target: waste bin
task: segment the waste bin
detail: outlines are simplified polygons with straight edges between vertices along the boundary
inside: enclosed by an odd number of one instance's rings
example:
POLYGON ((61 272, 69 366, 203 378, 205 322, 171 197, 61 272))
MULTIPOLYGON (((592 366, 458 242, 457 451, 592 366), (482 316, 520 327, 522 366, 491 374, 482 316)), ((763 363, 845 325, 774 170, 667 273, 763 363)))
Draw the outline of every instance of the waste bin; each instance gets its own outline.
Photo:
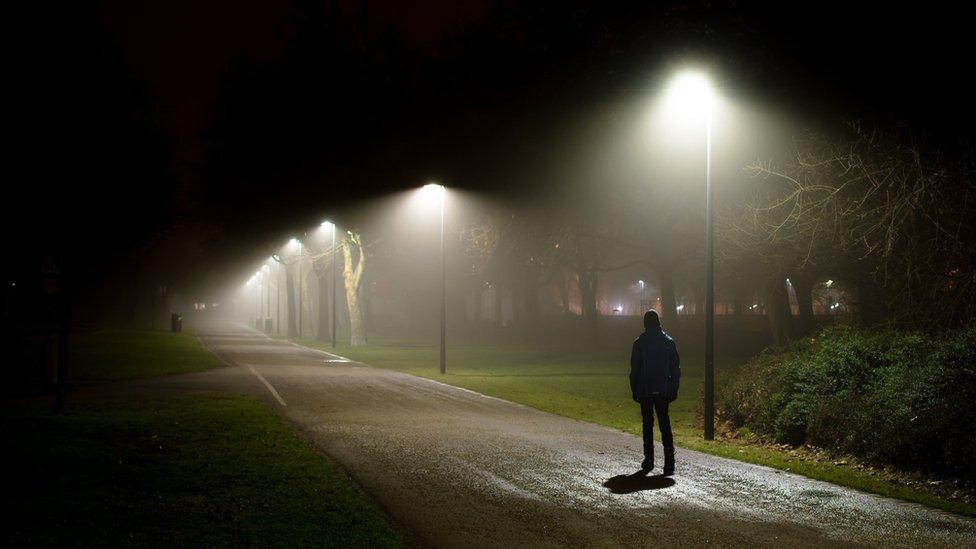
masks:
POLYGON ((175 333, 181 332, 182 328, 182 322, 183 318, 181 313, 171 313, 171 331, 175 333))

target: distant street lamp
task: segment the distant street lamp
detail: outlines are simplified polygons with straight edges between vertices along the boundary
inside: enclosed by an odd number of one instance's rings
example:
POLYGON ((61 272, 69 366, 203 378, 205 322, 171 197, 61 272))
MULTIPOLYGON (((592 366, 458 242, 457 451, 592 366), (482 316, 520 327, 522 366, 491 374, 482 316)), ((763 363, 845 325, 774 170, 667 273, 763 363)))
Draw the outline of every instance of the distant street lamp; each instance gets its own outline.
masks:
POLYGON ((706 280, 705 327, 705 375, 704 434, 705 440, 713 440, 714 436, 714 306, 713 191, 711 179, 711 162, 712 106, 713 92, 707 76, 698 72, 682 72, 672 82, 668 92, 669 107, 682 116, 699 115, 704 111, 706 122, 705 151, 706 218, 705 237, 706 256, 705 260, 706 280))
POLYGON ((297 319, 298 337, 300 340, 303 336, 303 299, 304 279, 302 261, 304 247, 301 240, 296 239, 298 246, 298 251, 297 268, 298 272, 297 319))
POLYGON ((261 267, 261 271, 265 279, 265 290, 266 294, 265 299, 265 311, 262 315, 262 330, 269 332, 271 331, 267 329, 267 320, 271 315, 271 282, 272 278, 269 265, 265 264, 261 267))
POLYGON ((329 221, 324 221, 321 225, 322 228, 331 229, 331 297, 330 308, 331 306, 331 346, 335 349, 337 340, 336 321, 336 255, 337 251, 336 246, 336 228, 335 224, 329 221))
POLYGON ((446 191, 443 186, 435 183, 430 183, 421 188, 422 196, 435 203, 439 206, 440 222, 440 256, 441 278, 441 310, 440 341, 440 374, 446 374, 446 271, 445 248, 445 199, 446 191))

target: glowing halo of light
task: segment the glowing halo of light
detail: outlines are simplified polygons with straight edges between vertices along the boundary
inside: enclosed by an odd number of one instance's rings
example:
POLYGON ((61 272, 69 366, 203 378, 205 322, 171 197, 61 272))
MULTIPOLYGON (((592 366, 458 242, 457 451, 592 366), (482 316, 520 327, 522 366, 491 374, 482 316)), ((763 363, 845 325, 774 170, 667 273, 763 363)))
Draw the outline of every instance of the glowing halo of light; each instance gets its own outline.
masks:
POLYGON ((689 118, 699 117, 710 109, 713 99, 712 86, 708 77, 704 72, 696 70, 687 70, 677 74, 668 87, 666 95, 666 102, 668 110, 678 116, 689 118))

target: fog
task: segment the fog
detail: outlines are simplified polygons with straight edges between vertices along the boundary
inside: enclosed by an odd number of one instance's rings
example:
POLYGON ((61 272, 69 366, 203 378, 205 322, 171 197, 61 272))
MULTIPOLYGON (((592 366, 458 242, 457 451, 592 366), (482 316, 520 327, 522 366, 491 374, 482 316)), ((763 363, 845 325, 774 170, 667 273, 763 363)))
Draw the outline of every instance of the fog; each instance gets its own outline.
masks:
MULTIPOLYGON (((170 310, 182 313, 190 324, 218 320, 239 322, 274 335, 331 340, 334 306, 337 340, 347 344, 352 338, 347 287, 360 260, 358 246, 350 245, 352 262, 348 273, 342 245, 358 238, 367 257, 356 293, 364 326, 363 343, 405 342, 436 345, 440 326, 440 212, 436 197, 425 196, 422 186, 432 180, 444 185, 444 249, 448 344, 507 342, 624 344, 641 331, 641 314, 652 307, 665 315, 667 331, 700 340, 703 323, 704 276, 705 120, 699 115, 680 120, 668 115, 663 89, 646 89, 566 122, 562 137, 538 164, 512 170, 512 180, 525 182, 520 189, 489 193, 471 190, 437 179, 415 181, 416 187, 335 210, 324 207, 317 223, 282 222, 290 227, 249 252, 251 259, 202 292, 171 303, 170 310), (581 275, 594 277, 595 296, 583 295, 581 275), (334 252, 330 222, 335 222, 337 239, 334 252), (662 311, 670 303, 673 315, 662 311)), ((756 191, 760 183, 745 169, 760 160, 786 160, 791 135, 803 130, 797 121, 749 106, 745 98, 717 96, 713 108, 712 173, 719 210, 728 211, 756 191)), ((771 342, 759 286, 732 291, 721 283, 739 274, 722 272, 716 307, 721 352, 749 353, 771 342)), ((844 321, 843 315, 834 315, 830 322, 844 321)))

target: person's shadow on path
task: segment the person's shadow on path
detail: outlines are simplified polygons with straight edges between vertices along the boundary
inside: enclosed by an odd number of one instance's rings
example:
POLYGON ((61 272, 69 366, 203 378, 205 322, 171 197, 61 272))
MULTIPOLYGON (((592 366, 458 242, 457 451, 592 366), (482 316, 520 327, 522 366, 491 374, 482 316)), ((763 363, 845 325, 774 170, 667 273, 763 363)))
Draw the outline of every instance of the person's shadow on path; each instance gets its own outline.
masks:
POLYGON ((647 476, 644 471, 638 471, 629 475, 618 475, 611 478, 604 482, 603 486, 609 489, 613 494, 628 494, 640 491, 664 489, 672 486, 676 483, 673 478, 662 475, 657 475, 647 476))

